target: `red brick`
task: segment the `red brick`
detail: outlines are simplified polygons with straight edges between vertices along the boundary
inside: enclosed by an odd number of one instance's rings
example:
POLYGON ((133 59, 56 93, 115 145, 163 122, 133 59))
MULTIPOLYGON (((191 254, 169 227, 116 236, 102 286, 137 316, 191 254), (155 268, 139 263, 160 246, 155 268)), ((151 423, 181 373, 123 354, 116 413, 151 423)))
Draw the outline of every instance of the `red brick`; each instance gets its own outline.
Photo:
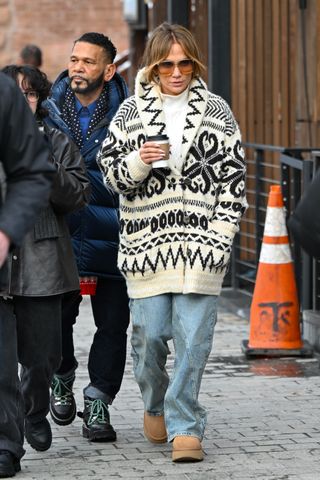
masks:
POLYGON ((1 35, 2 41, 0 45, 0 65, 3 66, 7 63, 14 63, 18 61, 20 49, 27 43, 34 43, 42 49, 44 62, 42 68, 52 81, 66 67, 74 40, 83 33, 90 31, 97 31, 109 36, 115 45, 119 53, 129 48, 129 32, 127 24, 123 19, 122 4, 119 0, 79 0, 75 2, 60 0, 38 0, 38 2, 27 2, 23 0, 12 0, 11 17, 9 13, 9 0, 0 0, 1 35))

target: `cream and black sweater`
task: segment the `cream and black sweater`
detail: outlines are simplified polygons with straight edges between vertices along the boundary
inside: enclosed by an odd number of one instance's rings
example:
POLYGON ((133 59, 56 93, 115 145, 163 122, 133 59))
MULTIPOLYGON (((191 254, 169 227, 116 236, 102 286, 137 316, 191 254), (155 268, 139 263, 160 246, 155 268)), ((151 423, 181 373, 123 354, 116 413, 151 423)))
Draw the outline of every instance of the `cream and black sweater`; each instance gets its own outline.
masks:
POLYGON ((183 165, 181 173, 165 169, 157 169, 145 164, 140 158, 138 151, 148 135, 167 133, 158 85, 146 83, 142 69, 136 79, 135 95, 126 100, 120 107, 110 126, 110 130, 98 155, 98 163, 102 171, 106 186, 120 194, 120 242, 118 258, 118 267, 127 280, 129 298, 142 298, 170 292, 180 293, 219 294, 222 282, 228 266, 233 238, 238 229, 238 224, 247 206, 245 198, 245 166, 240 134, 238 126, 227 103, 221 98, 209 92, 204 82, 199 78, 192 80, 189 91, 187 114, 183 132, 182 147, 183 165))

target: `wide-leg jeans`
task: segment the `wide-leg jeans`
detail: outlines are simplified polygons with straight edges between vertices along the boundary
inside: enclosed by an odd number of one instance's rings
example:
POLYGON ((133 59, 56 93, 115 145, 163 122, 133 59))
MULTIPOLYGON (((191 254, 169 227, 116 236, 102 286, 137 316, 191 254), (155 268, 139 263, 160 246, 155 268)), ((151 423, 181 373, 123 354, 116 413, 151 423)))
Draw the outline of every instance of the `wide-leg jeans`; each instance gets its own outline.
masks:
POLYGON ((217 296, 211 296, 195 294, 174 294, 170 293, 141 299, 130 299, 130 305, 133 329, 131 339, 133 363, 135 376, 141 391, 145 409, 150 415, 164 415, 169 442, 179 435, 188 435, 197 437, 202 441, 206 423, 206 411, 199 403, 198 398, 203 372, 212 347, 214 328, 217 316, 217 296), (166 368, 166 360, 169 353, 168 342, 172 338, 175 352, 174 366, 170 380, 166 368))

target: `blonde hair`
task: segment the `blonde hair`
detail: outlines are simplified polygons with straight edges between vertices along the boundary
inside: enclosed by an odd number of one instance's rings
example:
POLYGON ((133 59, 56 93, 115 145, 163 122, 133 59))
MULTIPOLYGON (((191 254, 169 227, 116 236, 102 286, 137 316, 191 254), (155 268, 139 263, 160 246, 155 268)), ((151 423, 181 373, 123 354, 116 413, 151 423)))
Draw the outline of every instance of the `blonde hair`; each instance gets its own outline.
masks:
POLYGON ((177 24, 171 24, 164 22, 155 29, 148 40, 142 59, 142 66, 146 68, 146 77, 148 82, 156 81, 157 77, 157 65, 162 61, 166 59, 174 43, 178 43, 181 47, 188 58, 194 62, 193 78, 200 76, 205 71, 205 67, 201 61, 201 57, 199 49, 193 36, 189 30, 182 26, 177 24))

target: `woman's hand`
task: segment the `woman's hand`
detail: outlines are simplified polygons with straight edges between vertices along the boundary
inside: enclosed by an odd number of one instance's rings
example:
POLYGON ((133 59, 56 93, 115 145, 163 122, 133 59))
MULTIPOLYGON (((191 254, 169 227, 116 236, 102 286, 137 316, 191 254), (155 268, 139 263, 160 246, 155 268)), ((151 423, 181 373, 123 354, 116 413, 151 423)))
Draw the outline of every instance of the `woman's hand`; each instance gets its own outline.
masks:
POLYGON ((139 150, 139 154, 142 161, 147 164, 150 164, 156 161, 161 160, 165 157, 165 153, 157 143, 147 141, 143 144, 139 150))

